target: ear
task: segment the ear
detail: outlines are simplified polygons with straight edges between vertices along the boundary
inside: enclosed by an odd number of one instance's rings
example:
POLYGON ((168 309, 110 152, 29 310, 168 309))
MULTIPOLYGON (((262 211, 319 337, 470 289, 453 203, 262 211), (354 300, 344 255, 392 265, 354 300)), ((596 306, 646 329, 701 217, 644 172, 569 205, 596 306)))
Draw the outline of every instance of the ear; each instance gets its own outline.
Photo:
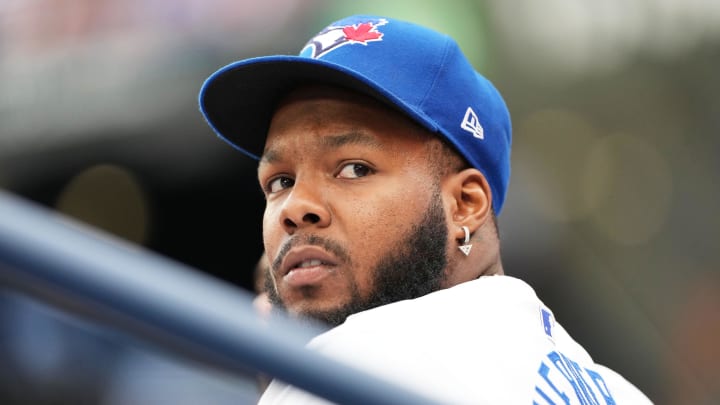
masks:
POLYGON ((491 206, 492 202, 492 193, 489 185, 484 175, 478 170, 474 168, 470 168, 461 171, 451 176, 446 185, 452 197, 453 203, 452 220, 459 232, 455 239, 464 239, 464 234, 461 228, 463 226, 467 226, 472 234, 491 218, 492 210, 491 206))

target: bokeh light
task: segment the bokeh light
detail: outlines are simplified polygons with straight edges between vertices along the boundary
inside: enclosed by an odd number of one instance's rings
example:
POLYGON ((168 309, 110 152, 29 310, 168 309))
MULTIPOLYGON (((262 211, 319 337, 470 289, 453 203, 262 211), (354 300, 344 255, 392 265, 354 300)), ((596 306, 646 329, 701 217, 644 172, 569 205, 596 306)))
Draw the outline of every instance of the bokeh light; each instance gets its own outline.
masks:
POLYGON ((118 166, 107 164, 101 164, 87 168, 71 179, 59 195, 56 206, 58 211, 91 225, 138 244, 144 244, 149 230, 149 214, 147 197, 138 181, 130 171, 118 166))
POLYGON ((588 160, 593 143, 599 135, 589 122, 580 115, 569 110, 552 109, 536 111, 515 126, 515 137, 513 155, 515 171, 514 175, 525 177, 526 187, 531 188, 529 195, 533 200, 529 205, 540 214, 553 221, 566 222, 580 219, 587 215, 598 203, 597 198, 589 198, 578 192, 586 180, 583 175, 583 170, 588 160))
POLYGON ((581 189, 586 200, 594 201, 596 208, 593 212, 592 221, 595 227, 610 239, 620 244, 633 245, 646 242, 664 227, 671 204, 673 185, 673 174, 666 159, 653 145, 629 134, 616 134, 604 137, 594 143, 588 156, 581 189))

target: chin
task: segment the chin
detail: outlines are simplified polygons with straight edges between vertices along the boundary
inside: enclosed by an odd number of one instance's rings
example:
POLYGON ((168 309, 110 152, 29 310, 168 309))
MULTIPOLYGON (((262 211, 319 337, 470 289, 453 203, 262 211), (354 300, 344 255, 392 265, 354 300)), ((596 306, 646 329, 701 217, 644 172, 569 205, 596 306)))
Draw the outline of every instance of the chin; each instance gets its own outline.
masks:
POLYGON ((343 303, 333 302, 325 302, 313 300, 311 301, 306 301, 290 304, 287 305, 288 311, 292 314, 296 314, 300 315, 316 313, 321 312, 330 312, 337 311, 338 309, 343 307, 343 303))
POLYGON ((288 306, 288 311, 292 316, 304 319, 310 319, 319 322, 328 326, 336 326, 344 322, 344 321, 349 314, 347 310, 347 305, 339 302, 305 302, 288 306))

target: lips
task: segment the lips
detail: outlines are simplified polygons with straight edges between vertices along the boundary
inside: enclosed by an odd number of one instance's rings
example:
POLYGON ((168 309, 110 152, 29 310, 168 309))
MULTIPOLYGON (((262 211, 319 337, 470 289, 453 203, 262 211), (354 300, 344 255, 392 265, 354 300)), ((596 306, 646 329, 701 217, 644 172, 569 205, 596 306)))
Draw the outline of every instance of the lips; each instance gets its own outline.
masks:
POLYGON ((295 247, 286 254, 281 263, 280 270, 278 276, 283 277, 293 270, 321 266, 337 266, 336 260, 333 256, 323 249, 316 246, 303 246, 301 247, 295 247))
POLYGON ((337 262, 333 255, 321 248, 314 246, 295 247, 283 258, 278 275, 284 281, 292 285, 304 285, 318 282, 329 274, 337 266, 337 262))

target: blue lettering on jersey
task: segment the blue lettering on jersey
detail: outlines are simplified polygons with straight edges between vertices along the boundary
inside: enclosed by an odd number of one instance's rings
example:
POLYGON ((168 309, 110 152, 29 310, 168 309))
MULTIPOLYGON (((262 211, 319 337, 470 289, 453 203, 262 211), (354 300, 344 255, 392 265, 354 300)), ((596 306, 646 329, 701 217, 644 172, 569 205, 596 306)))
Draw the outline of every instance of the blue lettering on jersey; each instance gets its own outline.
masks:
POLYGON ((611 395, 608 388, 605 383, 605 382, 600 374, 592 370, 586 368, 585 370, 590 377, 593 381, 598 389, 599 392, 604 399, 607 405, 617 405, 614 399, 611 395))
POLYGON ((600 373, 591 369, 582 367, 576 362, 559 352, 552 350, 541 363, 538 372, 540 379, 536 385, 535 390, 536 396, 533 403, 542 404, 567 404, 578 403, 582 405, 617 405, 600 373))
POLYGON ((547 336, 552 339, 553 338, 552 331, 554 325, 553 316, 549 309, 540 306, 541 321, 544 331, 547 336))
MULTIPOLYGON (((570 402, 569 397, 563 392, 558 388, 553 383, 549 377, 550 368, 543 362, 540 367, 538 371, 541 377, 546 381, 548 385, 554 392, 556 397, 561 399, 562 403, 569 404, 570 402)), ((537 385, 535 389, 549 404, 555 404, 555 402, 550 399, 548 395, 543 392, 537 385)))

